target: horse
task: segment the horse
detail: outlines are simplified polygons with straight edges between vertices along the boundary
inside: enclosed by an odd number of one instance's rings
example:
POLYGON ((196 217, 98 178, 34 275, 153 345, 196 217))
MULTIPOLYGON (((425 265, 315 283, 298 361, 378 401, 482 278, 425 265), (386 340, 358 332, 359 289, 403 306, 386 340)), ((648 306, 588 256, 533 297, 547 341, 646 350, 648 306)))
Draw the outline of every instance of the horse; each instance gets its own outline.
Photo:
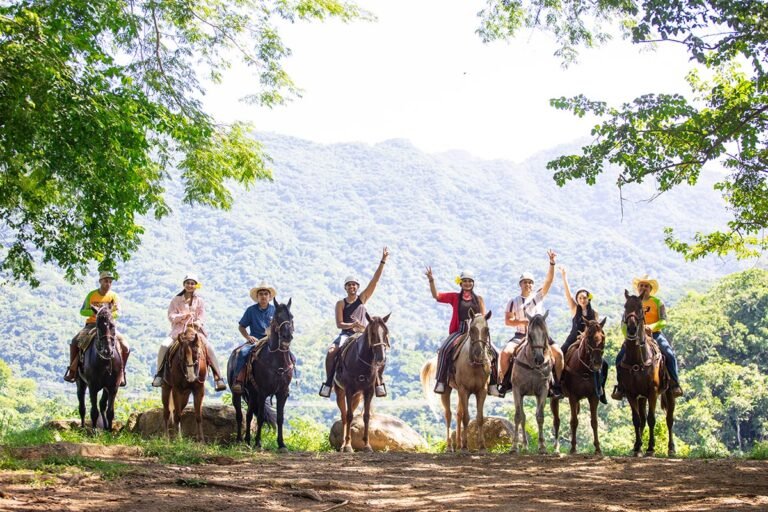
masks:
MULTIPOLYGON (((255 413, 257 421, 257 429, 254 441, 255 447, 261 451, 261 434, 264 423, 277 427, 278 452, 287 452, 283 436, 284 407, 289 395, 290 385, 295 367, 295 359, 290 350, 290 344, 293 338, 294 329, 293 316, 290 310, 292 299, 288 300, 287 304, 279 304, 274 298, 275 313, 268 328, 267 343, 252 361, 242 394, 232 392, 232 402, 236 412, 237 432, 237 441, 242 440, 242 411, 241 398, 245 398, 247 404, 245 442, 250 445, 251 441, 251 422, 255 413), (273 396, 277 397, 277 413, 270 407, 266 400, 273 396)), ((228 374, 230 383, 234 382, 234 371, 237 354, 236 349, 230 357, 228 363, 228 374)))
POLYGON ((206 346, 203 338, 193 324, 189 324, 186 330, 178 336, 177 341, 178 345, 169 357, 164 372, 162 388, 162 397, 164 424, 166 435, 170 432, 171 415, 174 427, 175 435, 181 435, 181 415, 188 402, 191 393, 193 397, 194 413, 197 426, 197 440, 202 443, 204 439, 202 424, 202 405, 205 393, 205 383, 208 365, 206 346))
MULTIPOLYGON (((578 415, 580 411, 580 401, 584 398, 588 399, 590 408, 595 454, 601 454, 601 450, 598 435, 598 424, 597 411, 601 386, 599 382, 603 359, 603 353, 605 346, 605 334, 603 330, 607 317, 601 321, 585 319, 585 329, 580 335, 578 340, 571 350, 565 355, 565 365, 561 380, 562 389, 569 402, 571 414, 570 426, 571 430, 571 454, 576 454, 576 435, 578 424, 578 415)), ((559 430, 560 426, 559 407, 559 400, 554 397, 551 401, 555 438, 555 453, 559 452, 559 430)))
POLYGON ((553 369, 554 361, 549 346, 549 337, 546 321, 549 311, 543 315, 537 314, 532 317, 526 313, 529 322, 526 338, 521 344, 515 356, 512 369, 511 379, 515 408, 515 422, 511 453, 519 453, 518 429, 522 423, 522 440, 527 443, 525 431, 525 416, 523 406, 523 396, 534 395, 537 401, 536 418, 538 425, 538 453, 546 453, 543 434, 544 407, 548 393, 550 379, 553 369))
POLYGON ((106 305, 98 308, 91 306, 96 315, 96 335, 83 354, 81 366, 78 371, 77 386, 77 392, 81 422, 81 427, 85 428, 85 392, 87 388, 90 392, 92 428, 96 428, 100 416, 105 430, 111 431, 114 415, 114 405, 123 371, 123 362, 122 355, 117 345, 117 339, 115 323, 112 317, 111 305, 106 305), (103 390, 100 402, 97 394, 103 390), (99 404, 97 409, 97 400, 99 404))
MULTIPOLYGON (((491 310, 486 315, 476 314, 471 309, 468 330, 468 341, 463 344, 453 366, 454 372, 449 376, 447 391, 441 395, 446 427, 446 451, 455 451, 450 437, 451 417, 450 397, 453 389, 457 389, 459 396, 456 414, 456 442, 462 451, 467 451, 467 431, 469 420, 469 398, 473 393, 476 399, 478 434, 477 444, 481 451, 485 451, 484 426, 484 406, 491 369, 491 359, 488 353, 491 343, 487 321, 491 316, 491 310)), ((431 383, 437 370, 437 356, 424 363, 420 374, 423 391, 428 402, 432 396, 431 383)))
POLYGON ((633 451, 635 456, 642 456, 642 436, 647 422, 649 429, 649 438, 646 455, 653 455, 655 448, 655 411, 658 398, 661 397, 661 407, 666 410, 666 421, 668 432, 668 455, 675 455, 673 432, 675 398, 669 389, 669 378, 663 361, 663 357, 649 333, 645 330, 644 319, 645 310, 641 296, 632 295, 625 290, 626 300, 622 322, 626 327, 625 345, 626 353, 617 370, 619 388, 623 390, 632 410, 632 418, 635 429, 635 440, 633 451))
POLYGON ((364 430, 363 435, 364 451, 373 452, 369 442, 369 425, 371 405, 376 385, 385 368, 387 352, 390 346, 387 324, 390 314, 382 318, 377 316, 372 317, 366 312, 366 318, 369 322, 362 334, 348 346, 342 347, 340 361, 334 382, 334 389, 341 416, 344 439, 340 451, 353 452, 351 441, 351 427, 354 413, 362 398, 364 406, 364 430))

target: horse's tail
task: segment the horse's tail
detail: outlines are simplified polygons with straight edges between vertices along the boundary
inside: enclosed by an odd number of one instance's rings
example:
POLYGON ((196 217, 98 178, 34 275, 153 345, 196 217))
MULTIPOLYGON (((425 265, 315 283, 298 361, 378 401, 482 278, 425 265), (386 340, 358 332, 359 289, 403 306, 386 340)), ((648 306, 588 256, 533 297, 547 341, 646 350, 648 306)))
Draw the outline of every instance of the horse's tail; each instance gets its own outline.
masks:
POLYGON ((433 390, 437 368, 437 355, 425 362, 420 371, 420 379, 425 399, 429 408, 438 419, 441 419, 438 409, 435 405, 435 394, 433 390))
POLYGON ((277 428, 277 423, 276 410, 272 406, 270 402, 270 398, 268 396, 265 400, 263 411, 263 421, 273 430, 277 428))

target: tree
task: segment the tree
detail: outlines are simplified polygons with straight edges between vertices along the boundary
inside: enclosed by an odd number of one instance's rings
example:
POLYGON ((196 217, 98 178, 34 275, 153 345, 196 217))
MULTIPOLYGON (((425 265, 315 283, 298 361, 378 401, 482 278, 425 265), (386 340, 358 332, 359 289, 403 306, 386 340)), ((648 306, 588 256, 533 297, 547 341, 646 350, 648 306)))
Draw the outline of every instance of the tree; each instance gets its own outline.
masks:
POLYGON ((706 73, 693 70, 687 76, 692 95, 691 100, 679 94, 648 94, 616 107, 582 96, 552 99, 551 103, 556 109, 567 110, 580 117, 591 113, 601 120, 592 130, 593 142, 583 147, 581 155, 564 155, 548 163, 558 185, 577 178, 593 185, 608 163, 619 167, 618 187, 653 179, 660 194, 682 183, 695 184, 704 166, 721 165, 732 174, 716 185, 733 215, 725 230, 696 234, 691 242, 680 241, 670 227, 665 230, 665 240, 668 246, 691 260, 710 254, 734 253, 739 257, 755 256, 768 247, 768 187, 766 183, 768 148, 766 137, 768 102, 764 64, 768 55, 768 3, 749 0, 566 0, 555 2, 544 0, 488 0, 487 7, 480 13, 481 26, 478 32, 484 41, 509 38, 525 27, 551 31, 558 43, 556 54, 567 65, 575 61, 580 47, 593 47, 611 38, 604 26, 619 25, 632 42, 639 45, 663 43, 683 45, 690 56, 706 73))
POLYGON ((233 61, 238 60, 252 67, 259 83, 247 100, 269 107, 284 102, 300 93, 280 64, 291 51, 280 41, 276 21, 321 20, 334 17, 345 21, 368 16, 353 5, 335 0, 17 0, 0 3, 0 234, 4 248, 0 254, 0 273, 36 286, 35 267, 40 261, 58 264, 71 282, 83 277, 94 260, 103 269, 112 269, 137 249, 143 229, 137 217, 150 214, 160 219, 171 211, 163 195, 173 167, 179 169, 185 188, 183 202, 228 209, 232 201, 227 183, 233 181, 247 186, 258 179, 271 179, 267 156, 245 124, 221 125, 203 109, 200 98, 205 92, 204 80, 217 83, 233 61))

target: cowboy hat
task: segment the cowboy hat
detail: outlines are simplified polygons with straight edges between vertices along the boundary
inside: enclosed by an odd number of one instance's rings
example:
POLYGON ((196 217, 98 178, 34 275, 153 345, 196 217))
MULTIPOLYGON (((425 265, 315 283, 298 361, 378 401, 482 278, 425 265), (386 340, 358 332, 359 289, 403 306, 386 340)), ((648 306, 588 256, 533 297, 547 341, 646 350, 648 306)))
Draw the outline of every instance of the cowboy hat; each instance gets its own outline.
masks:
POLYGON ((274 287, 269 284, 265 281, 261 281, 258 285, 250 290, 250 296, 254 302, 258 302, 258 291, 262 290, 266 290, 271 293, 271 297, 273 300, 276 296, 276 291, 274 287))
POLYGON ((643 275, 645 276, 639 277, 635 277, 633 280, 633 287, 636 291, 638 286, 641 283, 647 283, 651 286, 650 295, 654 295, 659 289, 659 285, 657 280, 649 278, 648 274, 643 275))
POLYGON ((112 272, 110 271, 101 271, 99 274, 99 280, 106 278, 114 279, 114 276, 112 272))

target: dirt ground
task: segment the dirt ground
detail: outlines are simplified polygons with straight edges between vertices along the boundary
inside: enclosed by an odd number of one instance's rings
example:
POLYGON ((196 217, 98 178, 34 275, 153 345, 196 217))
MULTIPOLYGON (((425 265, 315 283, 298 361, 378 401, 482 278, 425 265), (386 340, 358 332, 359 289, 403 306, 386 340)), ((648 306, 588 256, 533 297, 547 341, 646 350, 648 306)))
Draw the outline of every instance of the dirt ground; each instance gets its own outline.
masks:
POLYGON ((0 510, 47 511, 144 511, 179 512, 246 510, 263 511, 332 511, 403 510, 433 511, 466 510, 579 510, 620 511, 628 510, 679 511, 768 510, 768 462, 735 460, 680 460, 577 456, 570 457, 484 454, 324 453, 259 454, 244 463, 223 457, 204 465, 178 466, 157 463, 151 459, 119 453, 110 459, 130 464, 127 474, 111 481, 75 468, 58 474, 38 474, 28 471, 0 471, 0 510))

